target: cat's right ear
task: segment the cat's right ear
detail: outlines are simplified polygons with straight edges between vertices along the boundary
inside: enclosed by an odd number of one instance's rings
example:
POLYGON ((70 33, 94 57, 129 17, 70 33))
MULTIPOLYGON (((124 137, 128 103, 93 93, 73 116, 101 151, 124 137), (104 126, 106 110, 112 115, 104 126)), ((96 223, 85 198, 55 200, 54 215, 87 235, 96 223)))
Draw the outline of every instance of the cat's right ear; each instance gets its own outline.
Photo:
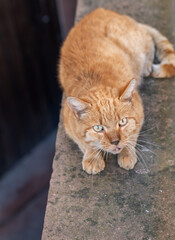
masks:
POLYGON ((132 80, 131 80, 124 90, 120 97, 120 100, 123 101, 131 101, 133 93, 136 87, 136 80, 134 79, 132 80))
POLYGON ((80 98, 71 97, 67 97, 67 103, 69 107, 75 115, 76 117, 81 119, 87 112, 91 105, 91 104, 79 99, 80 98))

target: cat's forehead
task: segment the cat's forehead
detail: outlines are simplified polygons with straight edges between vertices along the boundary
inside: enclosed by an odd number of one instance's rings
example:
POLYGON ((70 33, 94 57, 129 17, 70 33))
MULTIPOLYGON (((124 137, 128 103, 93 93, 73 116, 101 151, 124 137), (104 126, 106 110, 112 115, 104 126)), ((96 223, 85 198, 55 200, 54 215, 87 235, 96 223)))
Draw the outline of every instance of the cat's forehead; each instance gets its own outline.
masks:
POLYGON ((120 101, 120 100, 117 96, 117 98, 104 97, 106 98, 101 98, 97 101, 96 101, 95 105, 96 103, 97 108, 101 109, 103 113, 110 113, 115 112, 113 111, 119 112, 127 110, 128 107, 129 109, 129 105, 125 102, 120 101))
POLYGON ((117 98, 103 98, 105 99, 100 99, 100 100, 96 102, 96 111, 98 111, 98 117, 102 123, 107 124, 115 122, 120 120, 120 118, 125 116, 129 110, 130 110, 128 105, 127 104, 122 102, 117 98))
POLYGON ((106 88, 102 87, 100 85, 98 90, 97 92, 95 87, 94 89, 93 96, 98 99, 100 100, 101 99, 107 100, 111 99, 115 99, 119 97, 118 89, 110 87, 104 87, 106 88))

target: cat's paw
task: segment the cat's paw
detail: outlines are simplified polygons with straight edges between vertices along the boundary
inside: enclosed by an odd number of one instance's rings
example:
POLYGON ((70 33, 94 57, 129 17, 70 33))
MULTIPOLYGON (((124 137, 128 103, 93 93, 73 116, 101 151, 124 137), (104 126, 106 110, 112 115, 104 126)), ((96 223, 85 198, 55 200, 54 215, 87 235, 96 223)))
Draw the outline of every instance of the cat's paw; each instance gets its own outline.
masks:
POLYGON ((146 77, 150 76, 153 70, 153 65, 152 64, 153 63, 149 64, 145 67, 144 71, 143 76, 146 77))
POLYGON ((95 160, 90 159, 86 160, 83 160, 82 163, 83 170, 87 172, 89 174, 96 174, 102 171, 102 169, 103 171, 105 167, 105 163, 103 159, 104 158, 101 158, 97 159, 93 159, 95 160))
POLYGON ((133 169, 135 165, 137 162, 137 158, 135 155, 134 157, 129 155, 121 155, 121 156, 119 155, 118 159, 118 163, 120 167, 125 169, 128 170, 133 169))

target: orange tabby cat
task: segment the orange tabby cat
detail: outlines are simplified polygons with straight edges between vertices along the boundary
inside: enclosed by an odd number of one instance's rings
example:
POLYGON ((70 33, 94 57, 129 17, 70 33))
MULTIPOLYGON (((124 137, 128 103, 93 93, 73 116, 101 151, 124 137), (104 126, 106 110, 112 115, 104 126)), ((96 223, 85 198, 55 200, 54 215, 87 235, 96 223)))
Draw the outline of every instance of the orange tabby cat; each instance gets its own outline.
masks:
POLYGON ((118 162, 120 167, 128 170, 133 168, 137 161, 135 147, 139 133, 143 123, 144 117, 142 102, 137 89, 143 76, 151 76, 161 78, 175 76, 175 53, 173 47, 168 40, 155 29, 146 25, 141 24, 126 16, 107 10, 100 8, 83 18, 70 32, 62 48, 60 64, 60 74, 59 78, 67 99, 65 102, 63 111, 64 119, 64 125, 67 133, 78 145, 84 154, 82 162, 83 168, 88 174, 97 174, 105 168, 105 162, 103 158, 103 152, 109 152, 114 154, 118 154, 118 162), (157 49, 156 55, 161 64, 153 64, 155 49, 155 45, 157 49))

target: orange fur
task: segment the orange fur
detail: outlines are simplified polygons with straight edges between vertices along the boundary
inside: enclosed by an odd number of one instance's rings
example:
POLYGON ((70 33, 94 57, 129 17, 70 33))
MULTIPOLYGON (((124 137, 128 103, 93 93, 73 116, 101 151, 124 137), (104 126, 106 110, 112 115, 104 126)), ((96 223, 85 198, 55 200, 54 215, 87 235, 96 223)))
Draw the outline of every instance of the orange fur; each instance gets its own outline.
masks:
POLYGON ((91 174, 95 174, 103 170, 105 165, 102 155, 102 151, 118 154, 118 162, 120 166, 126 169, 132 169, 137 161, 135 147, 138 135, 143 123, 144 116, 142 102, 136 87, 141 83, 142 76, 165 76, 169 77, 174 75, 175 63, 174 59, 175 55, 171 43, 156 30, 148 26, 138 23, 129 17, 107 10, 100 8, 85 17, 72 29, 63 45, 61 52, 61 58, 59 68, 59 78, 67 99, 64 104, 63 114, 64 116, 64 125, 67 133, 78 145, 84 154, 82 164, 85 171, 91 174), (154 44, 157 44, 158 50, 158 58, 162 63, 153 66, 154 50, 154 44), (102 128, 101 132, 95 132, 94 126, 102 128), (125 125, 121 125, 124 121, 125 125))

